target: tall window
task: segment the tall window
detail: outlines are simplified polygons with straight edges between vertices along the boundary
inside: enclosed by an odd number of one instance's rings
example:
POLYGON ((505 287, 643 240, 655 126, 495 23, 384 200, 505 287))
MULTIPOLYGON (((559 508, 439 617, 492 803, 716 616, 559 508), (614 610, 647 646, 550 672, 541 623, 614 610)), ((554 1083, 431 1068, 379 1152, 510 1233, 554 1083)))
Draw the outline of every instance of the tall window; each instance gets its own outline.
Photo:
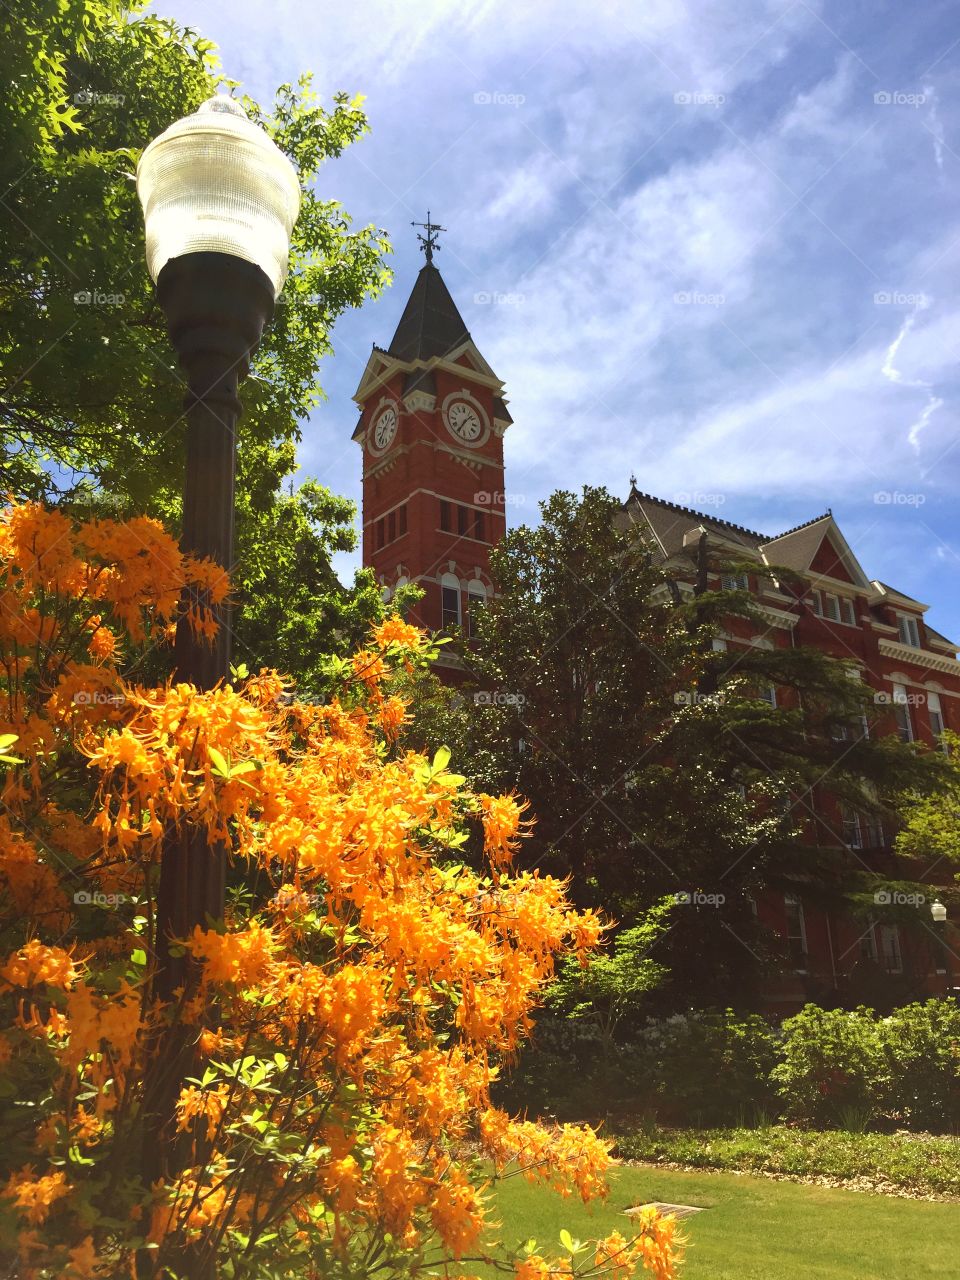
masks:
POLYGON ((920 648, 919 626, 917 618, 904 614, 897 614, 900 643, 911 647, 920 648))
POLYGON ((814 613, 819 616, 823 616, 823 604, 822 595, 820 591, 816 589, 811 592, 811 600, 814 613))
POLYGON ((388 515, 387 520, 387 541, 391 542, 396 538, 397 534, 396 528, 397 516, 396 510, 392 510, 388 515))
POLYGON ((834 594, 830 593, 824 593, 823 599, 824 616, 830 620, 836 622, 840 622, 840 606, 838 597, 834 594))
POLYGON ((901 973, 903 969, 899 930, 898 925, 886 923, 878 924, 872 921, 861 941, 861 954, 878 964, 889 973, 901 973))
POLYGON ((447 532, 452 532, 451 510, 450 509, 451 505, 448 500, 441 499, 439 503, 440 525, 441 530, 447 532))
POLYGON ((851 626, 856 626, 856 614, 854 602, 847 598, 841 598, 840 602, 841 614, 841 619, 844 624, 851 626))
POLYGON ((902 973, 903 967, 899 930, 897 924, 880 924, 877 928, 877 940, 879 955, 879 961, 885 970, 890 973, 902 973))
POLYGON ((445 573, 441 579, 441 592, 442 624, 443 628, 460 626, 461 620, 460 593, 460 586, 459 579, 451 573, 445 573))
POLYGON ((486 602, 486 589, 483 583, 476 579, 469 581, 467 592, 467 633, 470 638, 475 635, 479 614, 486 602))
POLYGON ((906 688, 902 683, 893 682, 893 704, 898 733, 903 742, 909 742, 913 740, 914 736, 906 688))
POLYGON ((807 971, 807 943, 803 905, 799 898, 792 894, 785 894, 786 930, 787 950, 794 968, 802 973, 807 971))
POLYGON ((485 517, 483 511, 478 510, 475 512, 474 531, 474 537, 481 541, 485 541, 485 517))
MULTIPOLYGON (((941 703, 938 693, 930 691, 927 695, 927 701, 931 731, 935 739, 939 740, 944 732, 945 726, 941 703)), ((940 742, 941 750, 946 751, 946 744, 940 742)))
POLYGON ((385 540, 384 520, 381 516, 376 522, 375 528, 376 548, 379 549, 383 547, 385 540))
MULTIPOLYGON (((393 593, 395 597, 400 589, 408 584, 408 579, 406 575, 402 575, 396 580, 393 593)), ((407 621, 410 605, 404 604, 400 610, 401 616, 407 621)))
POLYGON ((463 536, 468 534, 468 527, 470 514, 469 509, 461 505, 457 504, 457 531, 459 535, 463 536))
POLYGON ((403 537, 407 532, 407 511, 406 502, 398 508, 398 535, 403 537))
POLYGON ((842 805, 841 810, 843 825, 843 832, 844 844, 850 849, 861 849, 863 845, 863 835, 860 816, 855 810, 846 805, 842 805))

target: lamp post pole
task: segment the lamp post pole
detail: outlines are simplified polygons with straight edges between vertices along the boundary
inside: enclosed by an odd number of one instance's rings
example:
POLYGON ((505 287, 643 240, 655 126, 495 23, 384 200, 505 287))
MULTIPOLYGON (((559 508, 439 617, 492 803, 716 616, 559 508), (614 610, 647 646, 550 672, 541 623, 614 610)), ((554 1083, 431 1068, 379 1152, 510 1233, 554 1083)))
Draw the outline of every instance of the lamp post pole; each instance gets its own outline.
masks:
MULTIPOLYGON (((148 264, 185 380, 186 459, 181 544, 184 553, 216 562, 228 575, 233 566, 236 448, 236 430, 242 409, 237 391, 270 318, 287 272, 290 234, 299 208, 299 179, 290 162, 232 99, 218 94, 193 114, 174 124, 145 149, 137 170, 137 185, 145 216, 148 264)), ((173 1007, 195 985, 196 975, 187 957, 170 954, 170 942, 223 917, 227 855, 224 845, 212 842, 206 828, 185 823, 165 834, 157 893, 153 998, 173 1007)), ((183 1168, 184 1151, 176 1139, 175 1108, 182 1083, 193 1067, 195 1032, 174 1020, 153 1046, 144 1084, 143 1178, 148 1185, 183 1168)), ((175 678, 208 692, 230 674, 230 603, 188 596, 183 600, 174 647, 175 678), (199 608, 212 613, 218 629, 212 642, 195 632, 188 615, 199 608)))
POLYGON ((943 971, 945 975, 945 992, 948 996, 953 994, 953 977, 950 959, 950 950, 946 935, 947 908, 937 899, 931 904, 931 914, 934 924, 943 971))

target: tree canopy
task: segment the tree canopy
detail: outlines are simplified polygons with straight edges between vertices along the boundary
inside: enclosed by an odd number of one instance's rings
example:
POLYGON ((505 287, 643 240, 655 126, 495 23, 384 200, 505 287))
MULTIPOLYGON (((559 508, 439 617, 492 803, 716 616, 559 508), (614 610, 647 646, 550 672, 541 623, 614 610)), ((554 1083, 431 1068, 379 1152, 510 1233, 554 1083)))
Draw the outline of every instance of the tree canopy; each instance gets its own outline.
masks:
MULTIPOLYGON (((52 498, 79 510, 153 514, 177 526, 183 467, 183 382, 145 266, 143 223, 133 178, 139 154, 151 139, 218 89, 234 90, 237 83, 222 76, 213 42, 147 11, 141 0, 39 0, 3 9, 0 72, 10 94, 0 127, 0 298, 0 438, 5 492, 52 498)), ((238 453, 237 657, 315 679, 320 641, 335 648, 338 636, 352 637, 377 608, 377 592, 369 573, 344 592, 329 566, 332 552, 355 546, 352 505, 332 497, 316 481, 287 494, 304 419, 320 400, 319 364, 332 349, 331 328, 338 315, 380 292, 388 280, 386 235, 374 226, 355 227, 339 202, 322 196, 322 166, 362 137, 368 127, 360 99, 339 91, 323 106, 304 75, 297 85, 281 85, 270 107, 241 97, 247 112, 291 158, 300 175, 304 198, 292 241, 290 275, 241 395, 244 405, 238 453)))
POLYGON ((846 851, 841 804, 894 824, 898 795, 907 784, 928 795, 942 783, 942 758, 868 730, 876 714, 870 688, 851 679, 846 664, 804 647, 712 646, 722 626, 737 618, 763 629, 757 604, 746 591, 708 589, 714 575, 731 567, 721 555, 712 555, 692 590, 669 572, 635 530, 623 524, 621 504, 604 490, 586 488, 580 496, 560 491, 542 505, 542 523, 510 530, 490 559, 498 589, 461 652, 471 680, 444 703, 431 692, 432 717, 446 716, 461 756, 485 785, 516 789, 531 800, 538 824, 523 853, 527 865, 572 878, 579 903, 598 905, 627 926, 667 892, 682 895, 655 958, 671 969, 674 1001, 679 990, 700 1000, 723 999, 761 973, 777 944, 757 924, 752 903, 765 885, 858 902, 873 893, 877 881, 846 851))

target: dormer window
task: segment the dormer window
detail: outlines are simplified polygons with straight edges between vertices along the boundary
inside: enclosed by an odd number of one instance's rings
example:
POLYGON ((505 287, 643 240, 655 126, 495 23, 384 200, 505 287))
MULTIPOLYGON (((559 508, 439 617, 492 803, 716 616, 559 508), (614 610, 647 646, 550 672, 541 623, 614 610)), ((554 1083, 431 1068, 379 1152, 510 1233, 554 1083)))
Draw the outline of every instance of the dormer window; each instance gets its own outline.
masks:
POLYGON ((920 648, 920 640, 918 620, 913 616, 901 613, 897 615, 899 638, 902 644, 915 648, 920 648))

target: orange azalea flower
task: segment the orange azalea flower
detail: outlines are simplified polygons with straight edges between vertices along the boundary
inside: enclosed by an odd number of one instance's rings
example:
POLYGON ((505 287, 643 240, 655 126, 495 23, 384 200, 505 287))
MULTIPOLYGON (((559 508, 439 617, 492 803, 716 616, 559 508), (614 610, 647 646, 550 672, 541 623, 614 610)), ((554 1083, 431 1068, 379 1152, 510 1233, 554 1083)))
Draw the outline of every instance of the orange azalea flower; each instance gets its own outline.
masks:
POLYGON ((54 1202, 69 1193, 66 1176, 61 1170, 37 1178, 33 1176, 33 1170, 29 1167, 11 1176, 6 1186, 0 1194, 12 1200, 17 1208, 30 1224, 34 1225, 45 1221, 54 1202))
POLYGON ((10 956, 0 971, 0 976, 11 986, 29 987, 43 983, 66 989, 74 983, 79 975, 71 954, 59 947, 44 945, 36 939, 32 939, 10 956))
POLYGON ((200 1090, 193 1086, 186 1087, 181 1091, 177 1105, 178 1129, 187 1130, 196 1118, 205 1118, 207 1122, 207 1138, 212 1141, 223 1115, 229 1096, 229 1087, 225 1083, 214 1089, 200 1090))
POLYGON ((527 801, 518 801, 514 795, 496 796, 480 793, 477 797, 480 807, 484 833, 485 850, 494 866, 501 867, 509 864, 518 848, 520 839, 526 835, 532 822, 522 817, 529 806, 527 801))
POLYGON ((405 622, 399 614, 394 613, 388 616, 383 622, 372 627, 372 631, 375 642, 381 649, 385 649, 391 644, 397 644, 404 648, 416 650, 421 648, 425 639, 425 633, 417 627, 405 622))
POLYGON ((95 1274, 95 1270, 98 1259, 92 1236, 88 1235, 76 1246, 70 1250, 66 1276, 70 1280, 90 1280, 95 1274))

